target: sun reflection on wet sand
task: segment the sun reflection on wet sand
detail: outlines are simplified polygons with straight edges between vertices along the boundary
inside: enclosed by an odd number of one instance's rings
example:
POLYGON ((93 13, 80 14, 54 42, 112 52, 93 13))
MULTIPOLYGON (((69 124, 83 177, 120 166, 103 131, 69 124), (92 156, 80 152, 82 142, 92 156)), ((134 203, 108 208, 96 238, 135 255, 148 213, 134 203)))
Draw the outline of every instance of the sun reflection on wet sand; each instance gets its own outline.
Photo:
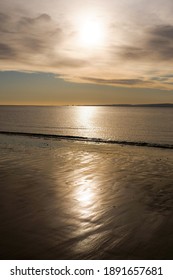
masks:
POLYGON ((40 148, 40 139, 30 139, 25 145, 27 149, 20 149, 20 145, 16 144, 17 148, 5 151, 5 163, 2 154, 0 158, 1 176, 1 197, 0 201, 3 210, 0 215, 1 223, 0 239, 1 255, 11 258, 26 259, 30 258, 37 259, 101 259, 154 258, 158 256, 172 256, 171 248, 164 253, 166 241, 172 242, 172 227, 167 225, 167 220, 172 225, 171 217, 172 213, 172 169, 173 161, 170 152, 157 151, 151 150, 110 146, 101 144, 90 144, 66 141, 53 142, 45 140, 48 145, 46 149, 40 148), (166 179, 167 185, 161 180, 164 175, 166 179), (153 180, 151 169, 156 175, 153 180), (137 150, 138 156, 133 154, 137 150), (161 164, 159 156, 163 159, 161 164), (162 243, 159 241, 162 235, 162 243), (147 160, 148 165, 144 164, 147 160), (39 145, 36 145, 37 140, 39 145))
MULTIPOLYGON (((77 199, 81 205, 81 206, 85 206, 83 205, 87 206, 93 202, 93 198, 94 194, 91 189, 92 188, 87 187, 84 187, 84 189, 83 190, 79 189, 76 194, 77 199)), ((85 186, 86 183, 85 181, 83 182, 80 183, 80 184, 83 189, 83 186, 85 186)))
POLYGON ((107 229, 104 229, 105 223, 103 217, 107 208, 102 205, 106 204, 104 201, 106 197, 105 189, 103 188, 104 178, 104 173, 100 172, 101 171, 95 167, 95 161, 101 160, 101 156, 96 153, 84 153, 77 157, 73 170, 69 173, 71 189, 71 210, 74 216, 74 219, 76 223, 76 229, 74 234, 78 239, 73 246, 73 250, 74 254, 81 254, 84 252, 88 256, 93 254, 93 250, 98 250, 101 244, 105 243, 108 237, 108 233, 107 229))

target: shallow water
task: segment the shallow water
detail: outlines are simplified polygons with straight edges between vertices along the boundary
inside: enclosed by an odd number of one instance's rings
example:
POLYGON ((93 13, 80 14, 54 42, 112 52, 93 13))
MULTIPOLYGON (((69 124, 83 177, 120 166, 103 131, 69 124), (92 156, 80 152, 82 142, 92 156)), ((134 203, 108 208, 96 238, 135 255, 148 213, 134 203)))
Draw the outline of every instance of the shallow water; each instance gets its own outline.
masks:
POLYGON ((173 151, 154 148, 132 147, 116 145, 85 143, 74 141, 0 135, 0 249, 0 259, 7 259, 173 259, 173 253, 173 165, 173 151))
POLYGON ((77 136, 81 137, 98 138, 106 140, 139 142, 143 142, 159 144, 169 144, 173 145, 173 107, 168 107, 164 108, 160 107, 124 107, 92 106, 73 106, 51 107, 17 106, 0 106, 0 131, 11 131, 35 133, 54 135, 77 136))

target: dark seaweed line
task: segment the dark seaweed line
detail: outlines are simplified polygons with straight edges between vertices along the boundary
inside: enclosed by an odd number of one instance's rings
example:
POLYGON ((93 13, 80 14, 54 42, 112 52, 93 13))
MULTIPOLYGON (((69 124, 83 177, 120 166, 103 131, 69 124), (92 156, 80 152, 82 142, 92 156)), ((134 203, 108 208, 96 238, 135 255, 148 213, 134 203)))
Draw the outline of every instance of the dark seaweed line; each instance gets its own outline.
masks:
POLYGON ((108 140, 100 138, 92 138, 79 136, 61 135, 46 134, 38 133, 20 132, 16 132, 0 131, 0 134, 10 135, 23 136, 27 136, 39 138, 41 137, 46 138, 50 138, 63 140, 67 140, 82 141, 99 143, 116 144, 124 145, 137 146, 149 147, 167 149, 173 149, 173 145, 169 144, 161 144, 142 142, 127 141, 115 140, 108 140))

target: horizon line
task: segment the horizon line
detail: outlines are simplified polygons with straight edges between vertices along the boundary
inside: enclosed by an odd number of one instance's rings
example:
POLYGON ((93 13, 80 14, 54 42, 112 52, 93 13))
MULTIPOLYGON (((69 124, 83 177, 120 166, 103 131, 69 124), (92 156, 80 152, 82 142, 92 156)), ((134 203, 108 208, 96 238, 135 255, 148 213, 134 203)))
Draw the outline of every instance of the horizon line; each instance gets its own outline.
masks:
POLYGON ((103 104, 0 104, 0 106, 27 106, 44 107, 55 107, 72 106, 173 106, 173 103, 138 103, 134 104, 128 103, 116 103, 118 104, 113 103, 105 104, 107 103, 103 104))

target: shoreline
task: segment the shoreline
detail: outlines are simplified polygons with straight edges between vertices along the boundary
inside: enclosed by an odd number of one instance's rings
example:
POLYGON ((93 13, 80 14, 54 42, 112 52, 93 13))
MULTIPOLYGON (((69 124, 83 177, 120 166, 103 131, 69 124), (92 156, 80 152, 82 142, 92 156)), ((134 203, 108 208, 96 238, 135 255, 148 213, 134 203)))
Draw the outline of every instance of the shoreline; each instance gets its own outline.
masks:
POLYGON ((0 134, 5 135, 29 137, 38 138, 52 139, 67 140, 79 141, 96 143, 113 144, 121 145, 134 146, 146 147, 166 149, 173 149, 173 145, 171 144, 152 143, 144 142, 140 141, 140 142, 129 141, 117 140, 106 139, 98 138, 85 137, 81 136, 65 135, 50 134, 42 133, 23 132, 9 131, 0 131, 0 134))

